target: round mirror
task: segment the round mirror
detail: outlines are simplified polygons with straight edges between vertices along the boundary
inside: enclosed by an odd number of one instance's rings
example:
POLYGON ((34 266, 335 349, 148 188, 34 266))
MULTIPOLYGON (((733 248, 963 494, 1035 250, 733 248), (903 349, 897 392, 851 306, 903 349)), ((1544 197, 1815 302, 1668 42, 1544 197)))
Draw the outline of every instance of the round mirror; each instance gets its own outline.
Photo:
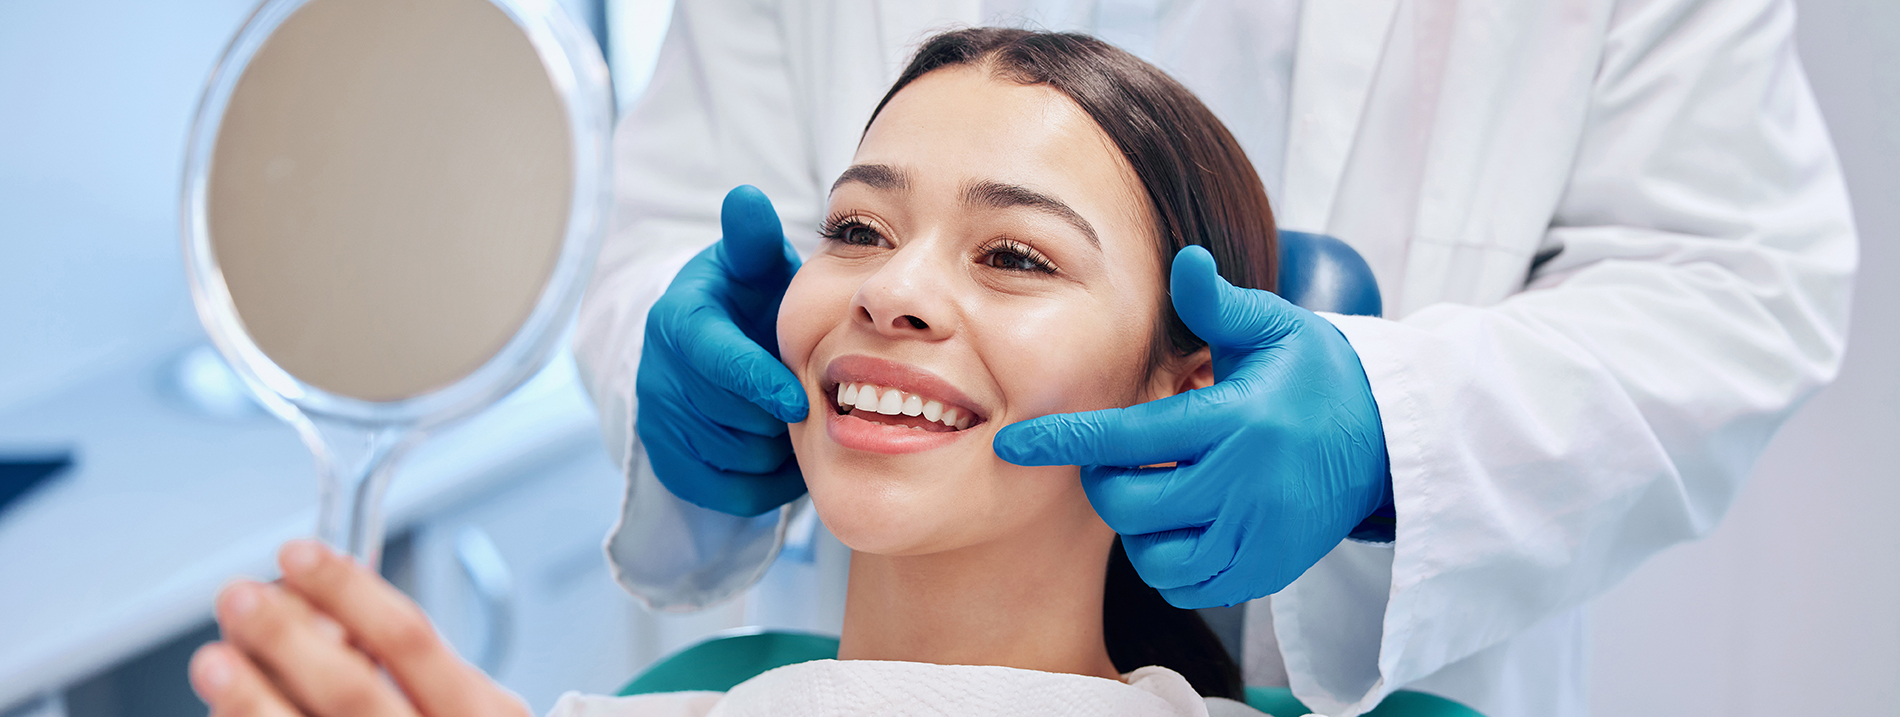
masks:
POLYGON ((270 0, 258 8, 221 59, 200 105, 188 152, 184 192, 186 261, 198 313, 219 351, 272 411, 297 427, 315 454, 323 481, 318 533, 325 541, 374 565, 381 542, 380 501, 393 460, 431 429, 490 405, 532 375, 553 351, 581 295, 610 199, 608 172, 612 106, 606 68, 592 37, 553 3, 476 0, 270 0))

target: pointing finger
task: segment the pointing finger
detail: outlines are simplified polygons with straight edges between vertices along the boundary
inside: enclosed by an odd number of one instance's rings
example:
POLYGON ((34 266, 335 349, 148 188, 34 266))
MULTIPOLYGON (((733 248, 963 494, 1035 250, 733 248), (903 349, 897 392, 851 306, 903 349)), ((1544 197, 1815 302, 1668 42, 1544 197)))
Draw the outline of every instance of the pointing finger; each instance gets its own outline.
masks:
POLYGON ((1199 457, 1219 436, 1207 429, 1204 404, 1207 400, 1204 389, 1123 408, 1043 416, 1002 427, 992 444, 997 455, 1010 463, 1028 466, 1061 465, 1140 466, 1191 461, 1199 457))
POLYGON ((676 346, 681 359, 717 388, 736 393, 787 424, 803 421, 809 409, 807 395, 789 369, 743 332, 729 317, 719 313, 718 307, 702 304, 688 308, 671 305, 663 299, 669 306, 657 306, 651 317, 658 335, 649 339, 648 346, 676 346))

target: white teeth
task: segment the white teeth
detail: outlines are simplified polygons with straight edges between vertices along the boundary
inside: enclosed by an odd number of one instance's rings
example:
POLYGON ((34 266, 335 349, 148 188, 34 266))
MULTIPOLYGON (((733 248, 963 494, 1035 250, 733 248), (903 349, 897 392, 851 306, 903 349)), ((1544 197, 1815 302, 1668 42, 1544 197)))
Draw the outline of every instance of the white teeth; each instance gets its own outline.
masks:
POLYGON ((881 414, 888 415, 896 415, 900 413, 903 405, 903 393, 895 389, 887 389, 877 404, 876 411, 881 414))
MULTIPOLYGON (((844 383, 838 387, 838 402, 841 407, 888 415, 922 416, 928 421, 937 422, 957 430, 965 429, 974 422, 974 416, 954 406, 947 406, 936 400, 928 400, 919 395, 907 393, 896 389, 886 389, 870 384, 844 383)), ((917 425, 910 428, 921 429, 917 425)))
POLYGON ((875 412, 878 407, 878 398, 875 386, 865 385, 860 387, 859 391, 854 402, 857 409, 867 411, 875 412))

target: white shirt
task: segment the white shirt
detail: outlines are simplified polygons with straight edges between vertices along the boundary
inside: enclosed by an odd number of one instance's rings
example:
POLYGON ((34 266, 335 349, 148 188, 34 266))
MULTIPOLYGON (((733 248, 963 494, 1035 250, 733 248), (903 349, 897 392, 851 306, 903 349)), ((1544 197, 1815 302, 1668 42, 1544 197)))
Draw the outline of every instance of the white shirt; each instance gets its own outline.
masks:
POLYGON ((942 665, 900 661, 820 660, 778 667, 739 684, 727 692, 678 692, 615 697, 569 693, 561 698, 548 717, 906 717, 953 715, 973 717, 1042 717, 1046 715, 1115 715, 1119 717, 1261 717, 1265 714, 1237 701, 1200 697, 1182 675, 1160 666, 1143 667, 1123 676, 1122 680, 994 666, 942 665))

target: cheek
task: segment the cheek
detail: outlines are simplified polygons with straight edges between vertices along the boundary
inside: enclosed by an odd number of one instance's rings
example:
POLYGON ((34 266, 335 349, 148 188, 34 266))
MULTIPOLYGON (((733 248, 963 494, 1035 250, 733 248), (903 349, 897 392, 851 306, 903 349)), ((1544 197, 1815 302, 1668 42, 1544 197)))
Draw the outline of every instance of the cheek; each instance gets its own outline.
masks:
POLYGON ((782 361, 803 381, 808 378, 808 371, 817 369, 808 366, 813 352, 826 335, 848 323, 851 298, 850 284, 822 263, 808 263, 793 278, 780 305, 777 321, 777 337, 782 361))
POLYGON ((1012 317, 1009 321, 983 326, 984 340, 979 343, 1007 400, 1008 420, 1014 422, 1043 415, 1132 405, 1140 393, 1151 330, 1152 309, 1144 313, 1139 307, 1064 301, 1061 306, 1030 307, 992 314, 1012 317))
POLYGON ((827 337, 843 334, 849 328, 852 300, 863 278, 821 259, 806 263, 793 278, 780 305, 777 322, 777 330, 781 360, 805 389, 811 409, 804 421, 788 426, 793 446, 804 446, 807 441, 821 439, 824 429, 823 422, 829 415, 829 397, 820 395, 823 366, 813 363, 827 337))

